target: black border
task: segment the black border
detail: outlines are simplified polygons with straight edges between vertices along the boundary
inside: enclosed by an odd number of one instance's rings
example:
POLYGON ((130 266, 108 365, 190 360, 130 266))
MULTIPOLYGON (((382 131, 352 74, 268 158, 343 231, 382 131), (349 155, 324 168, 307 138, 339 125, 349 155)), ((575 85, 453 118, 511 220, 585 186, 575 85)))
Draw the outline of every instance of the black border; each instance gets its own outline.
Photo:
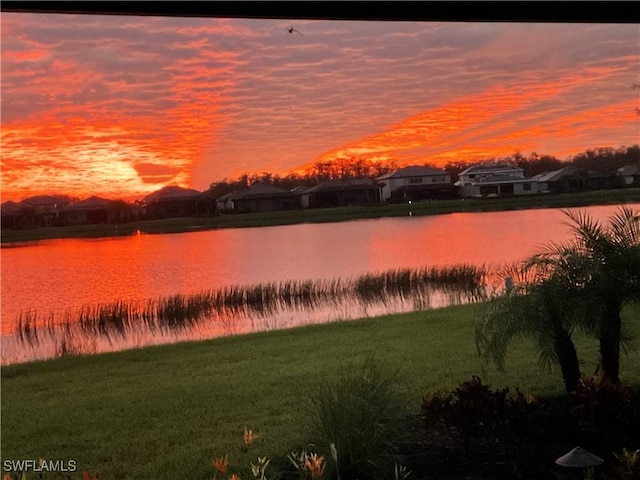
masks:
POLYGON ((88 1, 8 1, 0 2, 0 9, 4 12, 162 16, 297 19, 372 20, 397 21, 430 21, 503 22, 640 23, 640 9, 635 1, 451 1, 329 1, 325 2, 289 1, 274 2, 270 1, 88 1))

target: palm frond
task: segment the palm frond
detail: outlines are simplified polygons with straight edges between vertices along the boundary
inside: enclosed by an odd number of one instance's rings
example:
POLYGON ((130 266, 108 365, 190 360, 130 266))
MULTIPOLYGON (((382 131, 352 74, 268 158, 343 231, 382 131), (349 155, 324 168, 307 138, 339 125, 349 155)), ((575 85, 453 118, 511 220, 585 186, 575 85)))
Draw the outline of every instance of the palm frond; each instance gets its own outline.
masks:
POLYGON ((627 206, 622 206, 618 212, 609 219, 609 223, 611 228, 611 235, 612 239, 615 243, 628 246, 632 246, 640 244, 640 211, 637 211, 627 206))
POLYGON ((533 329, 532 325, 523 320, 522 314, 524 310, 521 306, 524 302, 525 296, 517 294, 515 295, 505 295, 495 298, 486 304, 486 308, 476 322, 476 345, 479 356, 486 361, 493 361, 499 369, 504 369, 506 363, 507 347, 512 340, 525 335, 533 329))
POLYGON ((541 336, 538 340, 538 355, 537 364, 541 369, 545 369, 551 371, 553 367, 559 365, 559 358, 557 353, 556 353, 552 339, 550 336, 541 336))
POLYGON ((571 229, 574 233, 575 237, 578 241, 583 242, 587 245, 594 241, 596 241, 605 234, 605 229, 598 221, 594 219, 584 210, 567 210, 565 209, 561 211, 569 218, 569 222, 565 222, 571 229))

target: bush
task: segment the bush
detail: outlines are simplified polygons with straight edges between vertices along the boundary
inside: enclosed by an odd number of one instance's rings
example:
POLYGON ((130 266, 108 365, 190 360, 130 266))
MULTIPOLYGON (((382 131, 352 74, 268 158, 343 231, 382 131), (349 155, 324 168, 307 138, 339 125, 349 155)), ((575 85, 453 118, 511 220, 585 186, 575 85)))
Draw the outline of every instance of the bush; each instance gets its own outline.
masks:
POLYGON ((529 429, 528 421, 530 414, 537 408, 534 398, 517 390, 515 397, 508 397, 509 388, 492 390, 474 375, 469 381, 462 383, 455 391, 444 394, 428 394, 424 396, 422 406, 423 419, 428 434, 446 427, 447 437, 451 442, 449 447, 463 452, 465 457, 469 456, 473 450, 482 449, 487 453, 495 455, 499 453, 508 454, 510 444, 517 441, 523 432, 529 429), (503 450, 497 453, 496 449, 503 450))
POLYGON ((572 412, 577 420, 584 442, 594 448, 604 451, 617 450, 624 447, 638 438, 632 438, 640 423, 640 419, 637 410, 637 404, 633 403, 632 390, 628 387, 610 382, 597 372, 592 377, 584 377, 580 380, 576 389, 571 395, 573 407, 572 412))
POLYGON ((325 380, 320 383, 317 393, 311 398, 312 433, 316 446, 326 453, 326 458, 333 458, 336 470, 329 478, 338 476, 343 479, 376 479, 383 478, 382 472, 393 471, 398 430, 405 413, 395 387, 397 375, 385 373, 376 363, 373 356, 367 359, 361 367, 343 366, 334 380, 325 380), (333 443, 335 450, 330 452, 333 443))

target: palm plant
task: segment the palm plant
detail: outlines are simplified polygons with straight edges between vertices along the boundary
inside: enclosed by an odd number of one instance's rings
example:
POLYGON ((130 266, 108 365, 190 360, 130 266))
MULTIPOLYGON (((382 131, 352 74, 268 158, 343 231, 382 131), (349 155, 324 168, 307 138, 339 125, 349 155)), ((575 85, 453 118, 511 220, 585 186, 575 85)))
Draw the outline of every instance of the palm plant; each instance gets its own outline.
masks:
POLYGON ((628 207, 621 207, 619 211, 604 225, 594 220, 584 213, 569 211, 565 212, 570 220, 569 224, 575 236, 569 243, 552 245, 544 252, 534 257, 532 261, 547 266, 551 266, 554 271, 563 274, 567 280, 573 284, 571 295, 583 302, 582 328, 599 340, 600 365, 604 378, 613 383, 619 383, 619 368, 620 348, 629 344, 631 339, 623 330, 621 313, 624 306, 628 303, 640 300, 640 213, 628 207))
POLYGON ((476 340, 479 351, 485 358, 494 360, 500 367, 504 365, 507 344, 516 336, 534 336, 537 340, 542 364, 559 364, 567 392, 573 391, 580 377, 577 357, 571 335, 577 327, 599 340, 600 366, 606 379, 613 383, 619 383, 619 366, 620 348, 629 344, 631 339, 623 329, 621 311, 627 303, 640 300, 640 214, 631 208, 621 207, 605 226, 581 212, 565 211, 574 235, 571 241, 563 243, 553 243, 504 275, 516 274, 519 280, 512 290, 489 301, 489 308, 477 323, 476 340))
POLYGON ((561 371, 566 392, 574 391, 581 376, 576 349, 572 339, 572 333, 578 324, 583 304, 575 297, 568 294, 567 285, 559 275, 545 275, 533 264, 523 263, 503 271, 503 278, 516 279, 514 285, 506 294, 495 297, 490 301, 476 325, 476 344, 481 355, 486 359, 494 361, 500 369, 504 369, 508 344, 514 339, 520 337, 533 337, 537 343, 539 355, 538 362, 543 367, 559 366, 561 371))

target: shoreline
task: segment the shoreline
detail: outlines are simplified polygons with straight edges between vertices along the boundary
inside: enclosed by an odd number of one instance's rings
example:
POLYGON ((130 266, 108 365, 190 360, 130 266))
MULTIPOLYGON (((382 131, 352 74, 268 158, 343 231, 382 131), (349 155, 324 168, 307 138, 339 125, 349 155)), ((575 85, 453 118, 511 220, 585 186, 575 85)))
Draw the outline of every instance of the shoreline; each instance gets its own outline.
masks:
POLYGON ((455 213, 470 213, 545 208, 570 208, 640 202, 640 187, 627 189, 605 190, 566 194, 544 194, 505 198, 440 200, 417 202, 410 204, 392 204, 368 206, 353 206, 316 209, 303 209, 258 213, 230 214, 220 214, 208 216, 169 218, 165 219, 136 221, 122 224, 100 224, 38 228, 21 230, 2 229, 0 237, 0 243, 4 247, 9 247, 13 243, 68 238, 100 238, 126 236, 140 234, 182 233, 218 229, 290 225, 304 223, 324 223, 388 217, 421 216, 455 213))

